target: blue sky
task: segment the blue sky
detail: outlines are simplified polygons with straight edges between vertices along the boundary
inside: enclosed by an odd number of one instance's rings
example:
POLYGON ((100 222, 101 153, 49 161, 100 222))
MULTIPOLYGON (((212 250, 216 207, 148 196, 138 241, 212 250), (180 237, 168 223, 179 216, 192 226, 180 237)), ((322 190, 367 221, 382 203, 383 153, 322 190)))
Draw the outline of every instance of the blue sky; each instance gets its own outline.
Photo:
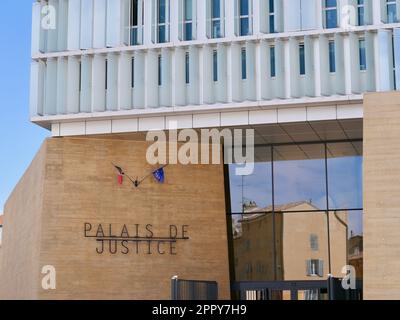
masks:
POLYGON ((0 166, 0 213, 3 212, 3 206, 10 193, 30 163, 41 144, 49 132, 29 122, 29 88, 30 66, 31 59, 30 53, 31 20, 32 0, 1 0, 2 6, 0 13, 1 26, 0 31, 0 39, 2 39, 0 54, 0 166))

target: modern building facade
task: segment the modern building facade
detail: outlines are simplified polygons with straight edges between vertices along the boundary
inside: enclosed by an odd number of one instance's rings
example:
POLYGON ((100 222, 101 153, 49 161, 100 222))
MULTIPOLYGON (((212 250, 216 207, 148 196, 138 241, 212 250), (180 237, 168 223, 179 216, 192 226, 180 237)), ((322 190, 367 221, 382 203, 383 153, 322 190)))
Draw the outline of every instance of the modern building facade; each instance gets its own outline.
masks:
MULTIPOLYGON (((35 3, 33 9, 31 115, 32 121, 52 130, 54 136, 99 134, 143 131, 153 128, 167 129, 177 121, 177 128, 260 124, 273 122, 277 107, 336 105, 338 117, 360 113, 363 93, 395 90, 400 80, 400 61, 398 19, 399 4, 395 1, 351 0, 326 1, 312 0, 278 1, 240 0, 230 1, 162 0, 158 1, 102 0, 49 0, 35 3), (42 29, 43 8, 47 3, 55 8, 57 13, 53 29, 42 29)), ((304 119, 304 108, 278 114, 278 118, 304 119)), ((307 113, 311 119, 324 116, 321 109, 312 109, 307 113)))
POLYGON ((0 250, 0 274, 6 275, 6 281, 0 283, 0 297, 47 298, 131 298, 168 299, 170 294, 169 279, 175 275, 186 279, 218 281, 220 298, 324 299, 329 296, 325 285, 330 277, 343 278, 349 269, 357 280, 359 298, 400 299, 400 276, 397 270, 398 226, 397 180, 400 175, 396 137, 400 121, 400 94, 396 92, 400 81, 400 0, 47 0, 33 3, 31 87, 30 108, 31 121, 51 131, 52 137, 46 142, 5 206, 4 244, 0 250), (129 182, 116 183, 112 162, 139 176, 154 169, 146 160, 145 132, 156 130, 174 131, 188 128, 253 129, 255 146, 254 173, 244 176, 236 175, 238 164, 167 166, 164 186, 150 180, 135 190, 129 182), (41 288, 41 267, 53 264, 57 270, 58 286, 53 292, 41 288), (287 286, 292 283, 298 288, 288 295, 287 286), (29 229, 18 242, 14 236, 29 229))

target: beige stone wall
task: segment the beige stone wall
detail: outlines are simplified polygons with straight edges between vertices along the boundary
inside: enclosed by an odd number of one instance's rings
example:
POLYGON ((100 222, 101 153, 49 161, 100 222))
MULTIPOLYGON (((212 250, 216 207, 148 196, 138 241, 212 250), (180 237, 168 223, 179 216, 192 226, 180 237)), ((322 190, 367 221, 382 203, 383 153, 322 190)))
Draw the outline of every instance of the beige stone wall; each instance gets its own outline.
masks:
POLYGON ((400 93, 395 91, 390 93, 378 93, 365 95, 364 108, 364 226, 364 299, 400 299, 400 139, 400 93))
POLYGON ((40 252, 40 240, 43 196, 45 161, 47 149, 46 144, 43 145, 24 175, 13 191, 5 206, 4 219, 8 224, 3 226, 2 245, 0 248, 0 299, 37 299, 39 294, 37 287, 40 282, 39 278, 40 272, 39 262, 40 252))
MULTIPOLYGON (((40 241, 23 242, 29 251, 31 247, 41 247, 38 263, 30 268, 33 273, 38 274, 38 267, 45 265, 54 265, 57 272, 57 290, 43 291, 36 276, 25 281, 36 290, 24 293, 25 297, 55 299, 170 299, 170 278, 176 274, 181 278, 219 281, 220 298, 229 298, 229 274, 223 169, 223 165, 171 165, 166 168, 166 184, 159 184, 153 179, 148 179, 136 190, 126 178, 122 186, 117 184, 117 177, 111 162, 121 165, 132 176, 142 176, 154 169, 145 161, 146 142, 107 139, 63 138, 47 140, 41 163, 45 162, 45 175, 43 187, 43 209, 37 213, 41 221, 35 228, 35 233, 40 232, 40 241), (106 234, 110 223, 114 228, 121 228, 125 223, 132 231, 135 224, 140 224, 142 228, 149 223, 153 226, 154 236, 168 236, 168 225, 187 225, 189 240, 178 241, 176 245, 176 255, 147 254, 146 248, 140 249, 141 254, 136 254, 133 245, 129 243, 130 253, 95 253, 99 245, 94 238, 84 238, 84 223, 91 223, 94 231, 97 224, 101 224, 106 234)), ((20 206, 30 197, 25 180, 30 179, 34 185, 43 177, 28 171, 24 179, 6 205, 6 221, 12 220, 13 211, 21 210, 21 215, 29 221, 35 213, 20 206)), ((12 274, 9 263, 19 264, 21 260, 15 260, 21 253, 21 248, 17 246, 5 253, 7 257, 2 266, 12 274)), ((19 291, 13 291, 7 295, 15 299, 23 296, 19 291)), ((5 229, 6 238, 2 247, 9 245, 8 222, 5 229)), ((21 233, 18 221, 14 221, 15 232, 21 233)), ((0 292, 0 298, 6 296, 3 288, 0 292)), ((26 271, 26 266, 18 266, 26 271)))

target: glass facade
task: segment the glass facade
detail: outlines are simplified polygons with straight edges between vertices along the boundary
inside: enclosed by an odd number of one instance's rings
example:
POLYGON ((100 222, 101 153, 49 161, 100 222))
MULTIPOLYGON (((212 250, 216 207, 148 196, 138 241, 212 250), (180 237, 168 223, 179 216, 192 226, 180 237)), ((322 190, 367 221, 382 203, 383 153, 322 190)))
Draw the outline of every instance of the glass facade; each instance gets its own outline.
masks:
MULTIPOLYGON (((236 164, 229 165, 230 210, 228 220, 232 227, 231 251, 233 255, 234 281, 289 281, 326 280, 331 273, 335 277, 343 277, 342 269, 347 265, 354 267, 357 279, 362 279, 363 272, 362 179, 362 140, 320 143, 286 144, 256 147, 255 171, 250 176, 236 176, 236 164)), ((310 299, 311 292, 303 292, 302 299, 310 299)), ((282 293, 275 298, 283 299, 282 293)))

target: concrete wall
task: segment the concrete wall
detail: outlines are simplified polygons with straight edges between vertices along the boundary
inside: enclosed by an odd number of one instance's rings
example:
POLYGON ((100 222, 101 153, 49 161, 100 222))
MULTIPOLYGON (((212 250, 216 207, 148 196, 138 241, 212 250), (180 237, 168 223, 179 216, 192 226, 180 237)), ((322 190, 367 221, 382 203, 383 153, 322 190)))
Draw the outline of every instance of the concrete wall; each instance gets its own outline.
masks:
MULTIPOLYGON (((110 162, 121 165, 131 176, 140 178, 155 169, 145 160, 146 142, 75 138, 48 139, 33 166, 26 174, 7 203, 5 212, 7 224, 4 229, 3 256, 0 274, 8 276, 6 282, 0 281, 0 298, 91 299, 170 299, 170 278, 176 274, 181 278, 219 281, 220 298, 229 298, 229 274, 223 169, 222 165, 193 166, 171 165, 166 168, 166 184, 159 184, 151 176, 136 190, 126 178, 123 185, 118 185, 116 172, 110 162), (188 240, 178 240, 174 249, 175 255, 171 255, 167 244, 161 244, 167 254, 158 254, 156 241, 152 242, 152 254, 148 254, 146 242, 141 242, 138 255, 133 242, 126 245, 131 249, 127 255, 117 240, 118 252, 114 254, 107 252, 100 254, 95 251, 102 244, 94 238, 85 237, 84 228, 86 223, 90 223, 92 228, 87 235, 95 235, 98 224, 102 224, 105 236, 109 234, 109 224, 113 227, 112 234, 119 236, 125 223, 132 237, 138 223, 140 236, 147 236, 146 225, 151 224, 154 237, 167 237, 170 225, 187 225, 188 240), (57 276, 56 290, 42 290, 40 272, 43 265, 52 265, 56 268, 57 276), (27 274, 25 278, 19 278, 16 269, 27 274), (30 263, 26 263, 28 252, 32 252, 29 257, 30 263)), ((108 251, 109 241, 103 241, 108 251)))
POLYGON ((400 145, 399 141, 400 135, 400 93, 389 92, 391 93, 368 94, 365 96, 364 125, 364 251, 364 299, 400 299, 400 182, 400 145))

